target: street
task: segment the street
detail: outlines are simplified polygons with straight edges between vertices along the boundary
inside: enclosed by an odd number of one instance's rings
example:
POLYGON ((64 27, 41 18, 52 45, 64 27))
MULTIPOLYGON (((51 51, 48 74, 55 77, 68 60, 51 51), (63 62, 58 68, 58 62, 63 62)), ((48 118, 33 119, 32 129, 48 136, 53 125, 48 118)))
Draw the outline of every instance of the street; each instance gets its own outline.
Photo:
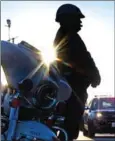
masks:
MULTIPOLYGON (((93 139, 92 139, 88 137, 84 136, 82 132, 81 133, 80 131, 79 136, 77 140, 84 140, 91 141, 89 140, 96 141, 115 141, 115 134, 96 134, 95 138, 93 139)), ((75 139, 74 141, 76 141, 75 139)))

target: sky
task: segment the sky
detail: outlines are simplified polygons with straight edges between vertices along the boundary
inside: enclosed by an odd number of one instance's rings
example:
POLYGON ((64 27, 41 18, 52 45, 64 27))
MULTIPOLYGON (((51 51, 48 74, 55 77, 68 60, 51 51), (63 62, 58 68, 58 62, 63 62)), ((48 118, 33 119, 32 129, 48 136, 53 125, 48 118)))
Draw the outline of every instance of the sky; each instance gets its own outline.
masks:
POLYGON ((59 24, 55 22, 55 19, 56 11, 62 4, 69 3, 74 4, 79 7, 86 18, 82 20, 83 24, 82 30, 78 33, 84 41, 86 45, 88 50, 91 54, 100 72, 102 78, 101 83, 98 87, 94 88, 90 87, 88 88, 89 98, 90 99, 95 95, 114 95, 114 29, 114 2, 112 1, 2 1, 1 4, 1 40, 7 40, 8 38, 8 30, 6 26, 6 19, 10 19, 11 21, 11 37, 17 37, 15 40, 16 43, 21 42, 19 41, 24 40, 37 47, 38 48, 43 48, 48 49, 48 48, 53 42, 56 33, 59 27, 59 24))

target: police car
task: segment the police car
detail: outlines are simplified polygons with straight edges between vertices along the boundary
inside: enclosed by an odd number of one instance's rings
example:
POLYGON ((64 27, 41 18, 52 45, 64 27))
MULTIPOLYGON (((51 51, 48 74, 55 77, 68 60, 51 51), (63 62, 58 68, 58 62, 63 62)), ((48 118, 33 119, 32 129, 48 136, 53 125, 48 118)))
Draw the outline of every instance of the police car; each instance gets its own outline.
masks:
POLYGON ((109 96, 95 96, 85 108, 84 114, 83 117, 83 134, 86 135, 91 136, 89 137, 94 137, 95 133, 115 133, 115 97, 109 96))

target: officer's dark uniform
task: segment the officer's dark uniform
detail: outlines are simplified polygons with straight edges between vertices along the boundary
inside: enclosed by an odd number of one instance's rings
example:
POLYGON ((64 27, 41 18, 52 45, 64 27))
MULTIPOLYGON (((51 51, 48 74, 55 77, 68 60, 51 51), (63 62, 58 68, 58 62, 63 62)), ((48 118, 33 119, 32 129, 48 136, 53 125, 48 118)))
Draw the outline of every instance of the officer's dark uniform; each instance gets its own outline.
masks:
POLYGON ((65 127, 66 130, 69 134, 69 139, 72 139, 77 138, 79 129, 79 123, 82 117, 84 110, 85 103, 87 99, 87 88, 91 85, 95 87, 95 85, 99 85, 100 81, 100 75, 98 70, 90 54, 87 50, 85 45, 83 41, 77 33, 71 32, 70 33, 66 31, 63 27, 60 27, 56 35, 54 42, 54 46, 60 45, 59 47, 57 57, 64 61, 60 62, 58 62, 58 67, 62 76, 64 76, 67 80, 75 93, 73 92, 71 97, 67 102, 66 107, 66 111, 65 116, 66 114, 65 127), (69 65, 69 66, 65 64, 64 63, 70 64, 69 65))

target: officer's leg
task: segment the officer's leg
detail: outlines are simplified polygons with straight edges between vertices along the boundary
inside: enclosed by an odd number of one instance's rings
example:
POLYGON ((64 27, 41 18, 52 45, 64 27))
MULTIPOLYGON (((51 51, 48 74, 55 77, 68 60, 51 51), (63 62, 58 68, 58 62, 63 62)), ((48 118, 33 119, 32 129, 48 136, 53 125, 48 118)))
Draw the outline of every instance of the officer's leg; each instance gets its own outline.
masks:
POLYGON ((65 118, 64 127, 68 134, 69 138, 69 140, 76 139, 78 137, 79 131, 79 124, 82 117, 82 116, 84 109, 83 105, 82 104, 79 100, 75 95, 73 92, 72 94, 68 101, 67 100, 66 109, 66 113, 65 117, 66 116, 65 118))
MULTIPOLYGON (((79 96, 80 101, 82 102, 83 107, 85 110, 85 106, 88 96, 88 95, 86 91, 82 91, 79 96)), ((83 115, 82 113, 80 125, 80 130, 83 130, 83 115)), ((83 111, 84 114, 84 109, 83 111)))

